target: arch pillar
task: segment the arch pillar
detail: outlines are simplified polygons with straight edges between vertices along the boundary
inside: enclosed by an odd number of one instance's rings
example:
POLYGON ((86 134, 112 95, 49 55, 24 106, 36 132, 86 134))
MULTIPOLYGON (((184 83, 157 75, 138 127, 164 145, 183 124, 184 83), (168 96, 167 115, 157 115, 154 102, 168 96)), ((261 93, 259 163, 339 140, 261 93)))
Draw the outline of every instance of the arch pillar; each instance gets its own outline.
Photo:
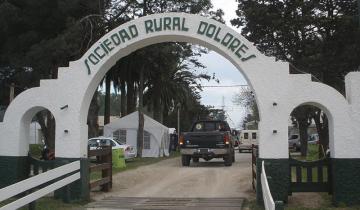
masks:
MULTIPOLYGON (((346 98, 349 105, 349 110, 343 110, 343 114, 349 116, 348 121, 345 128, 348 129, 348 135, 353 137, 352 142, 345 138, 343 139, 336 139, 334 147, 341 150, 348 155, 332 158, 333 192, 333 202, 337 205, 341 204, 352 205, 360 205, 360 155, 359 149, 360 147, 360 72, 350 72, 345 76, 346 98)), ((343 126, 341 125, 333 125, 336 126, 343 126)))

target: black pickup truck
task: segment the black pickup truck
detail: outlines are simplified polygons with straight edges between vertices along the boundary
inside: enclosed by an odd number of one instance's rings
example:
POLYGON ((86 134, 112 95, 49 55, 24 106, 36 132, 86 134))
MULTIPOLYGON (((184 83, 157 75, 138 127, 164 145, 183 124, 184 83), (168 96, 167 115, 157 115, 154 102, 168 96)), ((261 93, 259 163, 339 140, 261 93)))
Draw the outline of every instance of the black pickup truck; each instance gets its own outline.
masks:
POLYGON ((225 166, 231 166, 235 159, 234 147, 234 143, 231 137, 230 127, 226 121, 212 120, 208 120, 204 121, 198 121, 193 124, 190 132, 186 132, 181 135, 179 142, 180 146, 180 150, 182 157, 182 166, 189 166, 191 158, 194 162, 198 162, 200 157, 208 161, 214 158, 223 158, 225 166))

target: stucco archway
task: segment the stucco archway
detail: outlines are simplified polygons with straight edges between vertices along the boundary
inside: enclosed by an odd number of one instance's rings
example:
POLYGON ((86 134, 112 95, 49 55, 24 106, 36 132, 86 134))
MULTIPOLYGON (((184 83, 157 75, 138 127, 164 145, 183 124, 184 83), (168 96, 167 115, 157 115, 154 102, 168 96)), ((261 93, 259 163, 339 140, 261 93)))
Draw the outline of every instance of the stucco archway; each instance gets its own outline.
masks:
MULTIPOLYGON (((335 90, 325 85, 311 81, 310 75, 290 75, 288 63, 277 61, 273 58, 263 55, 248 41, 238 33, 221 23, 201 16, 182 13, 165 13, 147 16, 126 23, 107 33, 87 51, 81 59, 70 63, 68 67, 59 68, 58 79, 41 81, 40 87, 31 89, 19 95, 10 105, 5 115, 4 122, 0 124, 0 156, 23 157, 27 155, 27 151, 21 143, 21 136, 17 133, 23 122, 24 109, 43 104, 50 110, 57 119, 56 136, 56 156, 63 158, 87 158, 87 127, 86 120, 91 99, 97 86, 108 70, 121 58, 140 48, 156 43, 167 42, 186 42, 201 45, 217 52, 232 62, 245 77, 252 88, 256 93, 256 98, 260 114, 259 132, 260 158, 274 160, 274 166, 280 166, 276 173, 288 173, 285 162, 288 158, 287 128, 288 124, 288 117, 293 108, 303 103, 312 102, 320 104, 328 110, 333 123, 330 133, 330 141, 332 158, 360 158, 359 123, 355 116, 359 116, 359 92, 359 73, 350 74, 347 79, 348 101, 335 90), (11 138, 11 142, 6 141, 11 138)), ((288 194, 285 186, 279 194, 280 198, 288 194)), ((286 181, 287 177, 279 178, 279 183, 286 181)))

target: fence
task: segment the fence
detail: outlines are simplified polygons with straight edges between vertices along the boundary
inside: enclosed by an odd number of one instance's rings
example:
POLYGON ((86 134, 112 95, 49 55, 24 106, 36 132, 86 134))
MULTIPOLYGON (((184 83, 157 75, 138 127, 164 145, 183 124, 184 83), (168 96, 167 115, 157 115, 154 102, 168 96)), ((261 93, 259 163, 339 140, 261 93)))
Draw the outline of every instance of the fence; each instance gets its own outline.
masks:
POLYGON ((331 164, 329 159, 324 159, 316 161, 301 161, 290 158, 289 160, 290 164, 289 170, 290 176, 290 183, 289 194, 291 195, 292 192, 328 192, 330 195, 332 191, 331 182, 331 164))
POLYGON ((17 195, 33 189, 46 183, 56 180, 55 182, 36 191, 23 197, 4 206, 0 208, 0 210, 13 210, 19 208, 36 200, 48 194, 69 184, 79 179, 80 179, 80 161, 77 161, 64 165, 48 171, 37 175, 4 188, 0 189, 0 202, 1 202, 17 195), (59 180, 62 176, 66 176, 66 177, 59 180))
POLYGON ((56 168, 56 162, 52 160, 41 160, 31 157, 33 156, 28 156, 29 163, 30 167, 28 173, 28 174, 30 177, 36 175, 37 175, 40 173, 42 173, 52 169, 56 168))
POLYGON ((91 164, 89 168, 89 173, 95 172, 97 171, 101 171, 101 178, 94 181, 90 181, 89 186, 90 189, 93 189, 99 186, 101 187, 101 190, 106 192, 110 190, 112 187, 112 150, 111 146, 104 146, 97 149, 92 150, 88 149, 88 156, 89 158, 94 157, 96 157, 96 161, 91 164))

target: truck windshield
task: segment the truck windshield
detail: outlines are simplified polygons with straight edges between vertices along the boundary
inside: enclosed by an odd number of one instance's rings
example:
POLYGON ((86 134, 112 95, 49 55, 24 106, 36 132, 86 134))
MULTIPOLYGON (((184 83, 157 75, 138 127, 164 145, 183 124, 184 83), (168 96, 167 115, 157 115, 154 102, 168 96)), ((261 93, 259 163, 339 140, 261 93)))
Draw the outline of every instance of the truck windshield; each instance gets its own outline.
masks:
POLYGON ((229 131, 230 129, 228 125, 222 122, 199 122, 195 124, 193 128, 193 131, 225 131, 229 131), (224 126, 220 126, 221 123, 224 126))

